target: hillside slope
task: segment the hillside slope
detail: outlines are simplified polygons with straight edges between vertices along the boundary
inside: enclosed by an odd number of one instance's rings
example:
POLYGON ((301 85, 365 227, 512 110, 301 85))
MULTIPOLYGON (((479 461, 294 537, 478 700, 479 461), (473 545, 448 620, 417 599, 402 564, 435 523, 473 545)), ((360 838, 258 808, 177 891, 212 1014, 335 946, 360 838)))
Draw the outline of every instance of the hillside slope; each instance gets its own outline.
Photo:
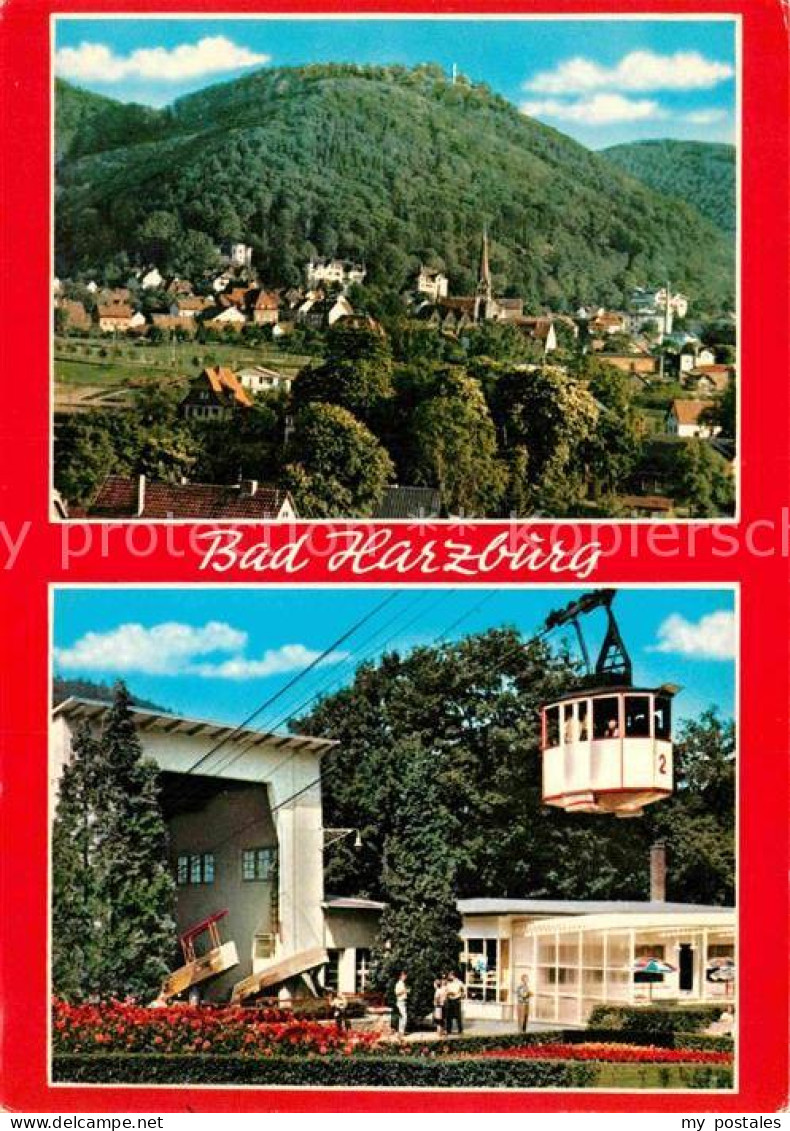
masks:
POLYGON ((696 209, 725 233, 734 234, 736 221, 735 178, 735 146, 724 144, 679 141, 666 139, 618 145, 601 151, 602 155, 628 174, 643 182, 646 186, 661 193, 678 198, 696 209))
MULTIPOLYGON (((296 283, 310 254, 354 256, 368 263, 370 283, 400 288, 418 260, 446 265, 456 294, 472 287, 482 225, 487 222, 492 238, 492 267, 499 287, 524 295, 531 308, 572 306, 585 301, 619 304, 628 288, 670 277, 695 299, 695 309, 714 309, 732 300, 732 242, 693 210, 663 198, 562 134, 528 118, 485 87, 450 83, 439 68, 324 66, 261 71, 180 99, 169 109, 135 117, 134 144, 118 145, 118 102, 106 111, 107 132, 94 112, 83 131, 78 123, 58 168, 57 243, 59 273, 103 270, 109 263, 157 257, 166 269, 186 230, 201 232, 213 240, 234 236, 251 242, 270 282, 296 283), (151 242, 151 228, 167 238, 151 242)), ((67 92, 58 89, 58 123, 67 92)))
POLYGON ((160 111, 134 103, 126 104, 74 86, 60 79, 56 79, 55 91, 56 119, 56 157, 58 161, 120 146, 127 146, 136 142, 155 139, 167 129, 168 116, 160 111))

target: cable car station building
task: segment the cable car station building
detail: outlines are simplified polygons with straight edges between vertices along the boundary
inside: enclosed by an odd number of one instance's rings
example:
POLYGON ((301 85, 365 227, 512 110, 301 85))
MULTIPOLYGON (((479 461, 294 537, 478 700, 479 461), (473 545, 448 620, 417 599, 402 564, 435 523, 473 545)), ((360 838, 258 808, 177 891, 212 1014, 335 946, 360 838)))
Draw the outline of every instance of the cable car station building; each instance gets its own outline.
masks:
POLYGON ((458 901, 463 920, 462 932, 467 990, 466 1017, 472 1019, 509 1020, 514 1017, 514 994, 523 973, 528 975, 532 993, 530 1015, 535 1021, 571 1026, 584 1025, 593 1007, 602 1004, 634 1005, 672 1000, 690 1004, 719 1001, 723 1008, 735 1001, 734 982, 719 977, 724 968, 734 971, 736 919, 733 908, 666 903, 659 900, 639 902, 495 899, 472 899, 458 901), (672 969, 663 974, 639 974, 640 959, 655 958, 672 969))
MULTIPOLYGON (((177 884, 177 928, 192 949, 195 925, 222 917, 221 934, 234 943, 232 958, 206 976, 199 989, 208 1001, 243 1001, 258 994, 290 996, 332 987, 354 994, 367 990, 370 953, 376 941, 383 904, 360 898, 334 898, 324 894, 324 852, 337 830, 324 830, 320 781, 322 759, 336 744, 313 737, 274 734, 134 707, 133 715, 143 750, 160 768, 163 806, 170 837, 171 864, 177 884)), ((668 1000, 733 1002, 735 985, 722 972, 734 973, 736 918, 734 909, 665 903, 661 855, 651 861, 651 901, 628 903, 484 898, 458 901, 462 919, 459 970, 467 985, 466 1018, 514 1021, 515 991, 523 973, 528 974, 532 991, 531 1016, 537 1022, 583 1025, 595 1004, 668 1000), (649 956, 672 968, 664 974, 639 975, 638 962, 649 956)), ((104 703, 71 697, 54 709, 50 747, 51 807, 53 817, 59 778, 71 755, 75 735, 85 722, 97 732, 110 706, 104 703)), ((653 733, 636 741, 663 744, 658 730, 662 696, 631 708, 626 697, 643 693, 630 690, 617 699, 620 718, 627 732, 629 710, 647 711, 653 733)))
MULTIPOLYGON (((236 944, 238 962, 201 984, 204 997, 218 1001, 264 993, 268 996, 317 988, 316 976, 328 967, 330 979, 350 994, 363 990, 369 953, 377 934, 382 903, 326 897, 323 885, 325 831, 323 827, 320 779, 322 758, 336 743, 312 737, 273 734, 133 707, 132 712, 144 753, 160 767, 163 807, 170 838, 171 865, 177 884, 176 918, 179 936, 226 909, 221 933, 236 944)), ((109 704, 70 697, 54 709, 50 748, 50 793, 53 818, 59 778, 70 757, 75 734, 86 721, 97 733, 109 709, 109 704)))

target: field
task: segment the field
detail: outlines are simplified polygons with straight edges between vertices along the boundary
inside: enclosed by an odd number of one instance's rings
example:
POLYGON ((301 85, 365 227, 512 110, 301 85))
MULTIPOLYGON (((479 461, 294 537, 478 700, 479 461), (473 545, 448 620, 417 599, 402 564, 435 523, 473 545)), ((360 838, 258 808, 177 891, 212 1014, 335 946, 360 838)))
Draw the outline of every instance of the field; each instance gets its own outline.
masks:
POLYGON ((285 352, 272 345, 248 346, 241 342, 202 344, 194 341, 171 344, 138 344, 125 340, 115 343, 107 339, 69 339, 56 336, 54 346, 54 368, 56 407, 67 411, 86 399, 95 404, 102 401, 102 394, 151 381, 172 380, 184 385, 206 365, 223 365, 235 370, 252 365, 263 365, 292 377, 312 359, 308 356, 285 352))

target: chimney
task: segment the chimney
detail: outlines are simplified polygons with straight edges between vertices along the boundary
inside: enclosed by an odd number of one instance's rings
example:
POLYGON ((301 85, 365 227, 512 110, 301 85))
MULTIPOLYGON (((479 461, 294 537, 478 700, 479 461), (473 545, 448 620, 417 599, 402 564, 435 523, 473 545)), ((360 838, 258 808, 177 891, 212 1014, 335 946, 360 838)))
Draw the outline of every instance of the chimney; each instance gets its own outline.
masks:
POLYGON ((650 848, 650 902, 662 903, 666 901, 666 844, 662 841, 657 841, 650 848))
POLYGON ((253 479, 241 479, 239 485, 240 494, 252 497, 256 495, 258 488, 258 481, 253 479))
POLYGON ((145 507, 146 479, 146 475, 142 474, 138 478, 137 509, 136 517, 142 517, 145 507))

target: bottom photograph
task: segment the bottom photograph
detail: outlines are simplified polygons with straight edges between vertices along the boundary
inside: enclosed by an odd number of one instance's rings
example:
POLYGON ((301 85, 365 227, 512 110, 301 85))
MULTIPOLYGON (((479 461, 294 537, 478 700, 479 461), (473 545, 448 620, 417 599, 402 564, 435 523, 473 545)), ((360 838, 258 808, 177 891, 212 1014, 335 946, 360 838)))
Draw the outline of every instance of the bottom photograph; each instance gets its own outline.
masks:
POLYGON ((444 588, 201 586, 130 587, 53 586, 50 769, 50 1074, 53 1084, 461 1089, 723 1090, 737 1085, 736 738, 738 591, 732 586, 444 588))

